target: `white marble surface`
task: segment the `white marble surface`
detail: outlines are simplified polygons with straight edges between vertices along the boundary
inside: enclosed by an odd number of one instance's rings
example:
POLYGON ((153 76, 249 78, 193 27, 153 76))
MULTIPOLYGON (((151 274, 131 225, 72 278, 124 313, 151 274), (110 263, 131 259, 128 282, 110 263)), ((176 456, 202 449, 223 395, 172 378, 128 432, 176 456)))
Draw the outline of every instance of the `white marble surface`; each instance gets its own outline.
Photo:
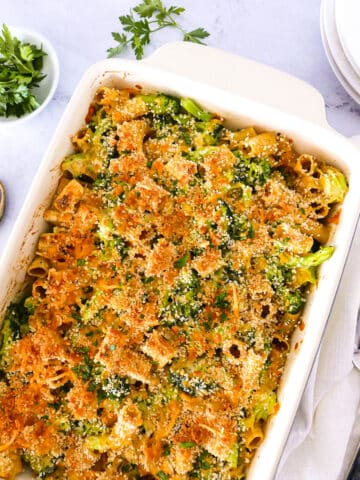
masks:
MULTIPOLYGON (((87 67, 106 56, 106 49, 114 44, 109 32, 120 29, 118 16, 127 12, 137 1, 121 0, 0 0, 0 20, 10 25, 18 25, 37 30, 49 38, 58 52, 60 63, 60 83, 54 98, 50 104, 39 116, 27 123, 7 128, 0 127, 0 178, 6 186, 8 197, 6 214, 0 226, 0 253, 4 246, 47 145, 76 84, 87 67)), ((330 69, 321 42, 319 24, 320 0, 175 0, 171 2, 186 7, 183 23, 186 28, 205 27, 211 34, 207 44, 266 63, 292 74, 310 83, 320 91, 325 100, 329 123, 337 130, 347 136, 360 134, 360 108, 345 92, 330 69)), ((150 53, 164 42, 181 39, 177 32, 168 31, 159 33, 146 52, 150 53)), ((164 0, 168 6, 171 0, 164 0)))

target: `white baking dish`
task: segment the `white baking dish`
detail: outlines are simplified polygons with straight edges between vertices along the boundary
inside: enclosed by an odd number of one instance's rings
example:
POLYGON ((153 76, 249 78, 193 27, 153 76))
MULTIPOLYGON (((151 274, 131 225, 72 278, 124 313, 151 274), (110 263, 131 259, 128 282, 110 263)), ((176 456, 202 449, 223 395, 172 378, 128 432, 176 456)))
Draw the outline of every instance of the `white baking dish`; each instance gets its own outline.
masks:
POLYGON ((253 125, 260 129, 269 129, 283 132, 294 139, 295 148, 300 152, 313 153, 343 170, 349 180, 349 190, 343 205, 340 223, 330 243, 336 247, 333 257, 321 267, 319 283, 315 292, 309 299, 304 316, 305 329, 294 332, 292 347, 279 391, 280 411, 270 420, 264 441, 257 452, 248 474, 248 480, 269 480, 273 478, 311 368, 318 350, 351 242, 360 208, 360 190, 357 184, 360 178, 360 160, 358 150, 346 139, 334 131, 326 124, 322 97, 317 91, 303 82, 273 69, 242 58, 209 48, 186 43, 167 44, 148 59, 142 62, 116 59, 103 61, 92 66, 83 76, 66 109, 45 155, 0 261, 0 317, 8 304, 23 288, 26 269, 34 253, 39 234, 48 227, 42 219, 44 209, 48 206, 60 176, 60 164, 64 156, 72 151, 70 138, 82 125, 90 103, 99 85, 121 86, 140 85, 144 88, 192 98, 210 111, 216 112, 225 117, 229 123, 235 126, 253 125))

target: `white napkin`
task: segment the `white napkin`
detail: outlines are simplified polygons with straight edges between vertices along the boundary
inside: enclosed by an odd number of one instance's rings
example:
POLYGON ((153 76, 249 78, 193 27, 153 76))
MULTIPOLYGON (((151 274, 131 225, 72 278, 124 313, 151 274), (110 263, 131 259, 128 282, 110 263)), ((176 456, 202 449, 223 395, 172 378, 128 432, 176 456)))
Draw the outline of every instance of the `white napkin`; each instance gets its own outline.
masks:
MULTIPOLYGON (((360 402, 359 402, 356 419, 354 425, 348 444, 341 472, 338 479, 346 479, 350 469, 357 455, 360 442, 360 402)), ((358 375, 360 375, 358 371, 358 375)))
POLYGON ((340 472, 346 473, 343 465, 349 438, 354 425, 360 396, 360 374, 352 365, 357 312, 360 302, 360 224, 358 226, 350 252, 317 360, 313 368, 280 463, 276 480, 341 480, 340 472))

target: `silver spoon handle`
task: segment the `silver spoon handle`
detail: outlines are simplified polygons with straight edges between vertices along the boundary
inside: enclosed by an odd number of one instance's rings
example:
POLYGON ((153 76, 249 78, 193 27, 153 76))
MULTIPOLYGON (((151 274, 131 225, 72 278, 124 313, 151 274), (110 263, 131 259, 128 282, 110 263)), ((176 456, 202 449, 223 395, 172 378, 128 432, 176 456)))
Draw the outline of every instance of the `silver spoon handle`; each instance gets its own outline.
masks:
POLYGON ((349 472, 345 478, 347 479, 345 480, 360 480, 360 442, 357 447, 356 452, 353 459, 351 463, 351 466, 349 472))
POLYGON ((6 200, 6 196, 5 189, 2 183, 0 181, 0 222, 2 218, 4 213, 6 200))

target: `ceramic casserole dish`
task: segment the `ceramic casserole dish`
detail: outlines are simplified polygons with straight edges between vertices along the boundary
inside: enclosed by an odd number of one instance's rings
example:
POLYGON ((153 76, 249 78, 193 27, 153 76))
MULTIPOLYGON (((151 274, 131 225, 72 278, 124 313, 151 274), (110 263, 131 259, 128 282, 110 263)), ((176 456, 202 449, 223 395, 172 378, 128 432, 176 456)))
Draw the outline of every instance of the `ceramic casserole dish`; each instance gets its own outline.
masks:
MULTIPOLYGON (((145 90, 162 92, 181 97, 190 97, 207 110, 221 115, 231 127, 239 127, 251 125, 260 130, 271 130, 280 131, 294 140, 295 151, 311 153, 342 170, 348 179, 349 189, 343 204, 340 222, 329 243, 335 246, 335 252, 331 259, 320 268, 318 285, 308 300, 304 314, 304 328, 296 330, 293 336, 291 349, 278 393, 280 409, 271 419, 267 427, 265 438, 255 455, 247 476, 247 480, 271 480, 274 476, 300 400, 320 344, 352 240, 359 212, 360 202, 360 191, 357 185, 360 174, 359 152, 352 143, 331 129, 325 121, 324 103, 320 94, 307 84, 290 76, 254 62, 210 48, 184 43, 165 45, 146 60, 140 62, 120 59, 105 60, 94 65, 85 73, 74 93, 53 136, 0 261, 0 319, 8 305, 22 291, 27 268, 34 254, 39 235, 49 228, 43 219, 44 210, 49 206, 61 174, 60 165, 64 157, 72 151, 71 136, 82 126, 89 106, 97 89, 101 86, 129 87, 139 85, 145 90)), ((26 473, 21 478, 30 478, 26 473)))

